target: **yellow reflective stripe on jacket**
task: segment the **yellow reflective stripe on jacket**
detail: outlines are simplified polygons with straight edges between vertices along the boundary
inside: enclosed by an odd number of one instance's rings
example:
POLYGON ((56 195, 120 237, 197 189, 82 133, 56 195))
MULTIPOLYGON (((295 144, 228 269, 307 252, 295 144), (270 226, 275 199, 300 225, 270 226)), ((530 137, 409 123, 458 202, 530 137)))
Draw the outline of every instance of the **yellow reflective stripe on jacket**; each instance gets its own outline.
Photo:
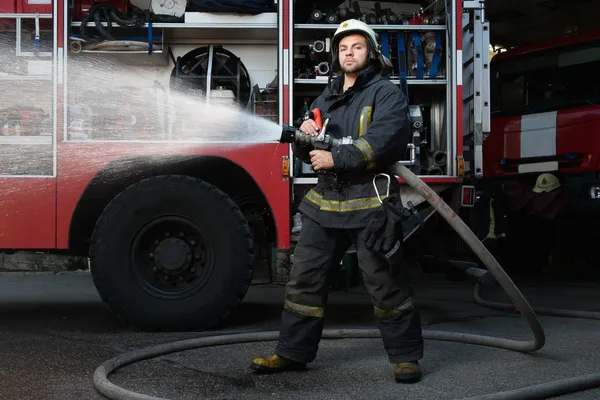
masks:
POLYGON ((414 303, 413 299, 409 297, 408 299, 407 299, 399 305, 391 309, 387 310, 382 309, 374 305, 374 313, 375 317, 380 318, 392 318, 401 315, 406 312, 414 308, 414 303))
POLYGON ((359 135, 357 136, 361 137, 367 130, 371 122, 372 114, 372 107, 370 106, 366 106, 368 107, 363 107, 360 116, 359 131, 359 135))
POLYGON ((352 144, 359 149, 367 165, 367 170, 371 170, 375 168, 376 164, 374 159, 375 155, 373 150, 369 143, 363 138, 359 138, 352 144))
POLYGON ((487 236, 482 240, 491 239, 497 239, 497 237, 495 233, 495 215, 493 207, 494 198, 489 201, 490 222, 489 225, 489 230, 487 236))
MULTIPOLYGON (((323 211, 346 212, 376 208, 382 205, 377 197, 369 197, 354 199, 340 201, 336 200, 329 200, 325 199, 312 188, 305 196, 306 199, 319 207, 323 211)), ((388 197, 384 194, 380 196, 382 200, 388 197)))
POLYGON ((286 299, 284 304, 284 308, 288 311, 292 312, 299 315, 318 318, 324 318, 324 308, 322 307, 304 305, 292 302, 286 299))

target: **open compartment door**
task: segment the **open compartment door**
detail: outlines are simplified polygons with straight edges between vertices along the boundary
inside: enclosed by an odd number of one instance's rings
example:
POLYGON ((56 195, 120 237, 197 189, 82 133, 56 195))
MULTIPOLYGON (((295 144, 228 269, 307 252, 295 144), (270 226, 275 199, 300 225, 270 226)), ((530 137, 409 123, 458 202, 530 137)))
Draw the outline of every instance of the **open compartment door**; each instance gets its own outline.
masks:
POLYGON ((0 218, 0 248, 30 249, 55 248, 56 160, 57 70, 57 43, 56 14, 57 4, 50 1, 30 2, 23 0, 12 13, 0 13, 0 23, 3 29, 0 51, 2 62, 0 66, 0 89, 2 93, 0 105, 0 188, 2 207, 0 218))

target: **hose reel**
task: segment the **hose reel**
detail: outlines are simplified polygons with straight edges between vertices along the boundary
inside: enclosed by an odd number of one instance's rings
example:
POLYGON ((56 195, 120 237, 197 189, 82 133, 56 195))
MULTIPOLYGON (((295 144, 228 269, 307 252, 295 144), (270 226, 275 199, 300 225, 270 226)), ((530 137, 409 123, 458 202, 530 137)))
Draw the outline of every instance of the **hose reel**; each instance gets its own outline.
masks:
POLYGON ((225 90, 233 93, 234 102, 244 109, 248 105, 251 95, 251 88, 249 72, 238 56, 220 46, 209 45, 197 48, 178 58, 172 71, 170 79, 170 89, 199 96, 214 96, 215 92, 225 90))

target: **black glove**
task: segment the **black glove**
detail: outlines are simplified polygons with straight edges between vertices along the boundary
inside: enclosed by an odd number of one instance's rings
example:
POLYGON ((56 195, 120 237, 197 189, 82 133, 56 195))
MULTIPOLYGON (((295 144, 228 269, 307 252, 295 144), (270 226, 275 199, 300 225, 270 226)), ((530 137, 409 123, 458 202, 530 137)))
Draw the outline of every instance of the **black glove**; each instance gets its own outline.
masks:
POLYGON ((390 252, 394 247, 398 241, 402 242, 402 233, 403 235, 402 223, 408 219, 411 215, 410 211, 402 206, 400 197, 396 196, 390 196, 383 200, 381 207, 379 207, 374 216, 365 229, 360 233, 360 239, 364 241, 367 249, 385 254, 390 252))

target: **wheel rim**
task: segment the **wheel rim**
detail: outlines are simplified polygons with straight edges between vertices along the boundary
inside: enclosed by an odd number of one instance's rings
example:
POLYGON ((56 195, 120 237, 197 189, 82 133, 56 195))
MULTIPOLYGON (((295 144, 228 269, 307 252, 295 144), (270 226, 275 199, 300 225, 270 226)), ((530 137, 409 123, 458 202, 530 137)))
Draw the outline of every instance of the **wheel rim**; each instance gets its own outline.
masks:
POLYGON ((149 221, 137 232, 130 246, 131 267, 141 287, 152 296, 163 299, 180 299, 188 297, 201 290, 210 277, 214 268, 214 246, 208 234, 201 226, 190 219, 178 216, 164 216, 149 221))

